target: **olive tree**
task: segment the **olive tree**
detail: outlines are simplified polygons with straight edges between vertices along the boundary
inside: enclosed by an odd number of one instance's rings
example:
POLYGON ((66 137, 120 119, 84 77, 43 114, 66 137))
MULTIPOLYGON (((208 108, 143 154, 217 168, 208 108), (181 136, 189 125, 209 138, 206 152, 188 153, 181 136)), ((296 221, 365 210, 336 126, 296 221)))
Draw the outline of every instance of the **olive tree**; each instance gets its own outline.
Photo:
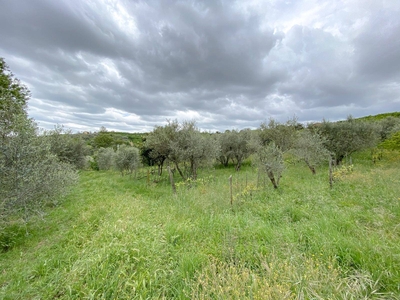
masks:
POLYGON ((168 121, 168 124, 164 126, 156 126, 152 132, 147 135, 146 140, 144 145, 147 150, 152 161, 150 161, 158 166, 158 175, 162 175, 164 163, 171 154, 171 143, 176 139, 177 133, 179 129, 179 123, 176 121, 168 121))
POLYGON ((65 130, 63 126, 56 126, 53 130, 45 132, 46 139, 49 139, 51 147, 51 152, 55 154, 59 159, 60 161, 72 164, 78 169, 83 169, 86 165, 86 156, 89 152, 88 147, 82 137, 78 135, 73 135, 70 130, 65 130))
POLYGON ((280 178, 284 168, 283 152, 281 150, 274 142, 270 142, 270 143, 266 145, 262 145, 262 143, 259 143, 255 153, 255 158, 254 162, 259 169, 259 171, 263 172, 267 175, 271 182, 274 188, 277 189, 279 185, 280 178))
POLYGON ((232 158, 232 151, 234 147, 234 142, 232 138, 233 136, 232 132, 228 130, 227 130, 223 133, 218 133, 216 136, 216 141, 215 141, 218 145, 219 146, 216 159, 224 166, 227 167, 229 163, 229 162, 232 158))
POLYGON ((66 192, 69 186, 77 180, 77 175, 70 164, 61 162, 51 151, 51 145, 49 139, 39 136, 36 124, 27 117, 26 107, 30 94, 27 88, 18 81, 9 70, 3 59, 0 59, 0 222, 5 222, 10 215, 23 213, 23 217, 27 219, 33 212, 37 212, 46 202, 53 201, 66 192))
POLYGON ((252 131, 249 129, 239 130, 228 130, 223 133, 219 133, 216 140, 219 146, 217 154, 217 160, 226 167, 231 159, 235 166, 235 170, 239 171, 244 160, 250 156, 253 152, 252 146, 250 142, 252 135, 252 131))
POLYGON ((3 58, 0 58, 0 126, 1 132, 0 132, 2 141, 4 141, 11 137, 16 130, 16 126, 17 124, 21 125, 23 119, 27 119, 27 112, 26 114, 27 102, 30 97, 30 93, 26 86, 21 83, 12 73, 3 58))
POLYGON ((118 150, 116 152, 114 158, 114 163, 117 170, 121 172, 122 176, 126 173, 132 174, 134 170, 135 171, 139 168, 140 164, 140 160, 139 149, 126 145, 120 145, 118 150))
POLYGON ((292 148, 296 138, 296 131, 302 126, 296 121, 298 120, 294 117, 285 123, 280 123, 275 120, 271 118, 268 123, 265 122, 260 125, 259 133, 260 139, 263 145, 266 145, 272 142, 274 142, 277 147, 279 147, 282 152, 286 152, 292 148))
POLYGON ((19 132, 15 134, 5 143, 1 143, 0 148, 0 193, 2 217, 6 217, 11 214, 16 213, 23 213, 22 216, 26 219, 34 212, 40 210, 41 207, 48 202, 54 201, 61 195, 65 194, 69 186, 76 181, 77 175, 72 165, 68 163, 62 162, 50 151, 51 146, 48 140, 44 139, 35 133, 36 128, 28 121, 25 128, 18 128, 19 132))
POLYGON ((324 145, 325 139, 321 137, 318 133, 314 133, 309 130, 305 129, 298 132, 297 137, 294 143, 293 148, 291 151, 297 158, 303 161, 308 167, 314 176, 316 173, 316 167, 321 163, 328 160, 330 156, 329 152, 324 145))
POLYGON ((98 151, 96 158, 99 170, 107 170, 111 169, 114 164, 115 157, 115 153, 113 149, 114 148, 100 148, 98 151))
POLYGON ((197 171, 200 166, 213 162, 217 151, 217 146, 207 133, 201 133, 193 121, 184 121, 179 127, 179 129, 176 133, 175 137, 170 141, 170 151, 168 158, 174 163, 177 170, 183 179, 191 178, 197 180, 197 171))
POLYGON ((383 141, 390 138, 393 134, 399 131, 400 131, 400 118, 398 117, 394 117, 390 116, 383 119, 378 122, 379 130, 379 134, 381 141, 383 141))
POLYGON ((146 137, 145 146, 150 152, 150 156, 155 164, 159 166, 159 175, 161 175, 163 166, 165 161, 173 164, 175 168, 183 179, 192 178, 197 179, 197 171, 200 166, 210 163, 215 159, 217 148, 216 144, 209 134, 200 132, 194 121, 185 121, 181 123, 174 121, 170 121, 164 126, 158 126, 146 137))
POLYGON ((335 156, 336 164, 340 164, 344 158, 357 151, 373 147, 377 145, 379 138, 378 133, 379 129, 375 123, 357 120, 353 119, 350 115, 346 121, 334 122, 324 121, 318 128, 319 133, 325 138, 324 145, 335 156))
POLYGON ((251 138, 251 129, 245 129, 240 131, 232 130, 230 134, 231 148, 230 154, 235 164, 236 171, 239 171, 244 160, 249 157, 253 153, 253 149, 250 142, 251 138))

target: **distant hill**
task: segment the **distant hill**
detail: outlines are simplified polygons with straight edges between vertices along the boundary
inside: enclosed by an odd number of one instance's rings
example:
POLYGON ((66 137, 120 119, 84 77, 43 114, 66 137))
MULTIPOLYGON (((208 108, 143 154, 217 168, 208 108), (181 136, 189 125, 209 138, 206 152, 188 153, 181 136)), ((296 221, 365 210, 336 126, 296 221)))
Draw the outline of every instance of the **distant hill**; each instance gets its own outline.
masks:
MULTIPOLYGON (((85 140, 87 144, 95 146, 95 140, 98 135, 101 134, 108 136, 112 140, 111 145, 126 144, 130 144, 136 147, 142 147, 144 139, 148 133, 137 133, 121 132, 107 131, 105 132, 84 132, 75 134, 81 136, 85 140)), ((370 121, 372 122, 379 121, 388 117, 400 118, 400 112, 389 112, 391 113, 386 113, 361 117, 355 119, 362 121, 370 121)))
POLYGON ((119 132, 108 132, 117 140, 121 140, 125 142, 132 142, 134 146, 135 145, 138 146, 142 144, 143 140, 143 137, 147 134, 143 133, 137 133, 119 132))
MULTIPOLYGON (((391 129, 391 133, 387 135, 384 139, 378 146, 378 148, 390 150, 400 150, 400 131, 396 130, 397 126, 394 126, 396 127, 391 129)), ((368 116, 359 118, 357 120, 365 121, 370 122, 376 122, 381 121, 389 117, 398 118, 400 119, 400 112, 393 112, 389 113, 385 113, 372 116, 368 116)))
POLYGON ((357 118, 357 120, 374 121, 379 121, 388 117, 393 117, 400 118, 400 112, 392 112, 390 113, 386 113, 374 115, 364 116, 366 117, 357 118))

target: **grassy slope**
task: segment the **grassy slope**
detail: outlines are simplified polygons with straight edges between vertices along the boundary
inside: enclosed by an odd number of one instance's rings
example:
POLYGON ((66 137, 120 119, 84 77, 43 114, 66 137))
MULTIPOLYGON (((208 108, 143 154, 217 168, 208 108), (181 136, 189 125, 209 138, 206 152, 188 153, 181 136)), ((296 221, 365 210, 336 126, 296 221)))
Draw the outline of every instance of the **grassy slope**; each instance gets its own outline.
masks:
POLYGON ((393 117, 400 118, 400 112, 389 112, 391 113, 386 113, 374 115, 364 116, 366 117, 357 118, 357 120, 374 121, 379 121, 388 117, 393 117))
POLYGON ((329 189, 325 167, 315 177, 301 164, 289 166, 277 191, 267 182, 259 181, 259 190, 249 191, 257 186, 257 176, 248 165, 238 174, 231 169, 219 169, 201 174, 204 182, 189 189, 182 185, 178 187, 178 196, 172 196, 167 180, 147 185, 146 179, 136 180, 110 172, 82 172, 80 183, 61 206, 51 209, 43 219, 32 220, 27 227, 13 227, 24 236, 14 238, 16 243, 12 249, 0 255, 0 299, 83 299, 179 298, 192 299, 245 299, 295 299, 299 297, 321 299, 357 299, 379 297, 396 300, 400 292, 400 168, 399 157, 389 156, 379 165, 372 165, 365 155, 361 154, 353 158, 355 169, 344 181, 335 184, 333 190, 329 189), (233 173, 235 199, 233 208, 230 208, 228 178, 233 173))

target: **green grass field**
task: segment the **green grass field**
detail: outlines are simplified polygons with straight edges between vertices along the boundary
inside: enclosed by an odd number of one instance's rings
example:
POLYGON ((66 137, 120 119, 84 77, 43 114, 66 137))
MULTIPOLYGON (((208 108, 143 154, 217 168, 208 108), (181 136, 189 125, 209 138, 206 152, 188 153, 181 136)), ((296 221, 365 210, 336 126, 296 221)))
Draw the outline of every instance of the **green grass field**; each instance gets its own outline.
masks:
POLYGON ((201 171, 198 182, 190 185, 180 182, 176 174, 177 194, 173 195, 166 174, 157 183, 153 174, 149 183, 144 169, 138 179, 113 172, 84 171, 80 175, 80 182, 59 206, 47 209, 45 214, 30 220, 27 226, 17 220, 2 232, 3 251, 0 255, 0 299, 400 299, 400 159, 398 154, 386 154, 383 160, 374 165, 366 152, 353 157, 354 171, 346 175, 330 189, 327 166, 321 167, 315 177, 302 163, 288 165, 281 180, 280 188, 276 190, 247 163, 238 174, 232 167, 201 171), (231 207, 228 177, 233 174, 233 187, 234 201, 231 207))

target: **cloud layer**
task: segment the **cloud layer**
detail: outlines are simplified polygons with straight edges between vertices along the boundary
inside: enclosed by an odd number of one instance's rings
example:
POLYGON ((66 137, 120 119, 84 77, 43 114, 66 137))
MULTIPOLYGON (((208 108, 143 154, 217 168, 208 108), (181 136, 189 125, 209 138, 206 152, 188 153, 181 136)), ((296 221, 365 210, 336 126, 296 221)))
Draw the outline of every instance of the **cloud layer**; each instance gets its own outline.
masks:
POLYGON ((42 127, 51 128, 58 123, 77 131, 96 130, 101 126, 120 131, 151 131, 154 125, 163 125, 167 119, 196 120, 201 129, 214 131, 236 128, 257 127, 270 116, 283 122, 295 114, 302 122, 344 118, 349 114, 359 116, 400 110, 400 1, 349 1, 223 1, 145 1, 111 0, 74 1, 66 0, 21 0, 3 2, 0 14, 0 56, 5 58, 13 72, 30 88, 32 95, 29 105, 29 113, 42 127))

